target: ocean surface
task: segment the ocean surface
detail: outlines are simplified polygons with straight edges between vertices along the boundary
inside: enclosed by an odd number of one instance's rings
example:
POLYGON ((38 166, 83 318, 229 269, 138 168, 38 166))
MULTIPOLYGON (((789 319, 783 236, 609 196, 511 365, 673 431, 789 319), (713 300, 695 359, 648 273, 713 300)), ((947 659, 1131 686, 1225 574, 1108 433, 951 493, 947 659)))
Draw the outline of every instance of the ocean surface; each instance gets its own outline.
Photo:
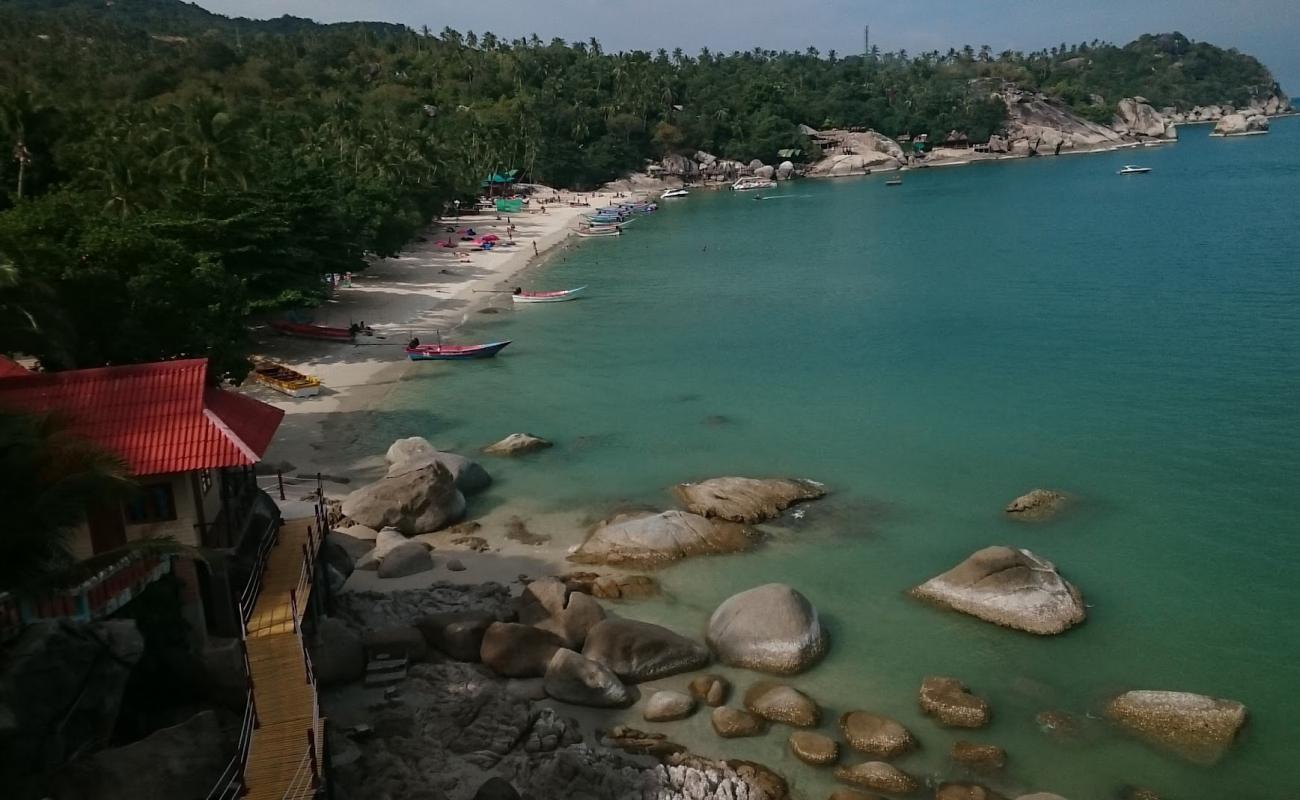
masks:
MULTIPOLYGON (((774 580, 797 586, 820 608, 834 642, 826 660, 792 682, 824 705, 827 732, 843 710, 866 709, 901 719, 923 744, 897 765, 931 779, 954 776, 946 752, 956 738, 1000 744, 1011 754, 1005 776, 987 782, 1007 792, 1054 791, 1074 800, 1114 799, 1125 785, 1149 786, 1168 799, 1292 797, 1300 687, 1300 118, 1276 120, 1269 136, 1214 141, 1205 126, 1184 128, 1177 146, 907 172, 901 187, 885 188, 883 177, 785 183, 760 202, 749 193, 697 192, 634 224, 620 240, 584 240, 525 279, 531 289, 590 286, 585 300, 482 316, 458 340, 510 338, 516 343, 491 363, 416 365, 362 443, 379 453, 396 436, 423 434, 444 448, 472 448, 521 429, 554 439, 558 447, 538 457, 491 465, 499 481, 478 507, 524 499, 537 508, 599 516, 629 502, 669 508, 675 482, 728 474, 812 477, 828 484, 833 495, 773 527, 767 545, 752 554, 693 560, 659 572, 668 595, 625 611, 700 637, 715 604, 737 591, 774 580), (992 543, 1025 547, 1055 562, 1090 605, 1088 623, 1057 638, 1026 635, 912 601, 905 591, 992 543), (1116 733, 1099 716, 1106 698, 1132 688, 1184 690, 1241 700, 1252 715, 1241 741, 1217 766, 1195 766, 1116 733), (917 712, 916 688, 930 673, 957 676, 993 704, 993 725, 975 732, 945 731, 917 712), (1064 489, 1080 498, 1072 512, 1046 525, 1005 520, 1003 504, 1035 486, 1064 489), (1083 733, 1067 742, 1039 730, 1034 715, 1049 708, 1079 715, 1083 733), (1147 176, 1116 176, 1126 162, 1151 166, 1147 176)), ((781 770, 801 796, 820 799, 833 784, 828 770, 802 766, 788 755, 781 725, 759 739, 722 742, 699 715, 659 729, 707 754, 753 758, 781 770)))

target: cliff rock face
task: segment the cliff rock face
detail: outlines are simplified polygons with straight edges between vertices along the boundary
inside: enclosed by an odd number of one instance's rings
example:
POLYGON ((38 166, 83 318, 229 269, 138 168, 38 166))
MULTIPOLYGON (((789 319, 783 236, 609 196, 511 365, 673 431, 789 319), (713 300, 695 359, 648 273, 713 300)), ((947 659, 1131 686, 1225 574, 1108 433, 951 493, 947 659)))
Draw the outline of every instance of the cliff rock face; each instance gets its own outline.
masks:
POLYGON ((1168 139, 1177 139, 1177 132, 1172 121, 1146 103, 1136 98, 1126 98, 1119 101, 1115 118, 1112 125, 1115 131, 1141 137, 1168 139))
POLYGON ((905 153, 897 142, 875 131, 853 132, 838 130, 828 130, 811 134, 832 142, 823 158, 811 166, 806 173, 810 176, 829 177, 862 174, 874 170, 891 170, 899 168, 906 159, 905 153))
POLYGON ((1108 127, 1091 122, 1078 116, 1065 106, 1038 93, 1027 93, 1009 86, 1000 93, 1008 109, 1007 129, 1011 152, 1022 154, 1036 153, 1049 154, 1056 152, 1058 147, 1064 150, 1100 148, 1124 144, 1133 140, 1108 127))
POLYGON ((1213 131, 1213 135, 1220 136, 1234 136, 1252 133, 1266 133, 1269 129, 1269 122, 1266 116, 1258 114, 1249 116, 1239 113, 1225 116, 1219 119, 1213 131))

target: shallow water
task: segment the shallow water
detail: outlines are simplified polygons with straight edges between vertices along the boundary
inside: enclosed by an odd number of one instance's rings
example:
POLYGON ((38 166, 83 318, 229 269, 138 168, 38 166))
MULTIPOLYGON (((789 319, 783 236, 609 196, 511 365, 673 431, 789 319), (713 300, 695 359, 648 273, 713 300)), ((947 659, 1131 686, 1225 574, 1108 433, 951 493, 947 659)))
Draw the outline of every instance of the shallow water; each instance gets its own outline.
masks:
MULTIPOLYGON (((634 224, 620 240, 587 240, 529 280, 541 290, 589 284, 587 299, 486 317, 463 338, 510 337, 516 343, 491 363, 417 365, 369 433, 372 451, 399 435, 423 434, 445 449, 474 448, 518 429, 553 438, 559 446, 536 458, 492 465, 500 480, 481 506, 521 497, 555 510, 588 510, 594 517, 621 503, 671 504, 667 487, 681 480, 728 474, 808 476, 824 481, 835 492, 753 554, 688 562, 661 573, 671 598, 637 607, 634 614, 698 634, 714 606, 735 591, 775 579, 797 586, 822 610, 835 642, 826 661, 794 682, 824 704, 829 719, 853 707, 894 715, 915 731, 924 749, 898 763, 918 775, 947 776, 946 749, 960 735, 940 729, 917 713, 915 693, 924 674, 956 675, 993 703, 995 723, 963 738, 998 743, 1011 752, 1005 790, 1052 790, 1077 800, 1114 797, 1124 784, 1148 785, 1174 798, 1276 797, 1294 788, 1289 759, 1300 709, 1300 591, 1295 582, 1300 559, 1300 119, 1284 119, 1269 137, 1211 141, 1206 127, 1188 127, 1176 147, 906 173, 904 186, 886 189, 881 178, 792 184, 791 196, 757 203, 750 194, 698 193, 634 224), (1056 562, 1092 606, 1087 624, 1058 638, 1032 637, 917 604, 903 592, 990 543, 1027 547, 1056 562), (1179 689, 1239 699, 1253 714, 1243 739, 1218 766, 1196 767, 1115 734, 1098 720, 1083 741, 1063 745, 1038 730, 1033 715, 1048 708, 1095 715, 1108 695, 1130 688, 1179 689), (1000 508, 1036 485, 1066 489, 1082 498, 1073 514, 1033 527, 1002 519, 1000 508), (1128 161, 1154 167, 1148 176, 1115 176, 1128 161)), ((699 716, 666 729, 715 753, 753 757, 780 769, 810 798, 824 795, 830 775, 792 762, 780 726, 761 740, 719 743, 699 716)))

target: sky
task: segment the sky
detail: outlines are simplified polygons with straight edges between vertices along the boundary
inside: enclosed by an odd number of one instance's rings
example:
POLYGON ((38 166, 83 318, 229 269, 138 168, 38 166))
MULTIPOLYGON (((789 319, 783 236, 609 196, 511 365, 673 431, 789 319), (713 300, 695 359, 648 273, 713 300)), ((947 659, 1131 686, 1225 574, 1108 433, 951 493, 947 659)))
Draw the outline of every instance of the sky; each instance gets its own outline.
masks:
POLYGON ((291 14, 324 22, 374 20, 402 23, 415 28, 491 31, 507 39, 535 33, 546 40, 557 36, 571 41, 597 38, 606 50, 681 48, 691 54, 706 46, 715 51, 818 48, 822 52, 856 53, 862 50, 863 26, 870 23, 872 43, 887 51, 905 49, 911 53, 988 43, 996 53, 1007 49, 1028 51, 1097 38, 1123 44, 1146 32, 1180 31, 1191 38, 1238 49, 1261 58, 1291 95, 1300 93, 1300 0, 930 0, 913 2, 848 0, 457 0, 199 0, 199 5, 222 14, 260 18, 291 14))

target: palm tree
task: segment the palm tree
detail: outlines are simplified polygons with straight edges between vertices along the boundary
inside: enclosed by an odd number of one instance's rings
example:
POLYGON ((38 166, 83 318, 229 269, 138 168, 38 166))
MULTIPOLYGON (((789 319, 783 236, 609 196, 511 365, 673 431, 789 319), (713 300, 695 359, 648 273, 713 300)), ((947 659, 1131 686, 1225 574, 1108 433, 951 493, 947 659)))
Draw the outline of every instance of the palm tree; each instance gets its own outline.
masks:
POLYGON ((3 488, 8 518, 0 533, 0 589, 29 589, 57 582, 66 575, 75 561, 70 549, 71 534, 84 518, 87 507, 118 502, 133 489, 122 461, 72 433, 64 421, 55 415, 2 412, 0 416, 0 437, 7 445, 0 449, 0 484, 3 488))

